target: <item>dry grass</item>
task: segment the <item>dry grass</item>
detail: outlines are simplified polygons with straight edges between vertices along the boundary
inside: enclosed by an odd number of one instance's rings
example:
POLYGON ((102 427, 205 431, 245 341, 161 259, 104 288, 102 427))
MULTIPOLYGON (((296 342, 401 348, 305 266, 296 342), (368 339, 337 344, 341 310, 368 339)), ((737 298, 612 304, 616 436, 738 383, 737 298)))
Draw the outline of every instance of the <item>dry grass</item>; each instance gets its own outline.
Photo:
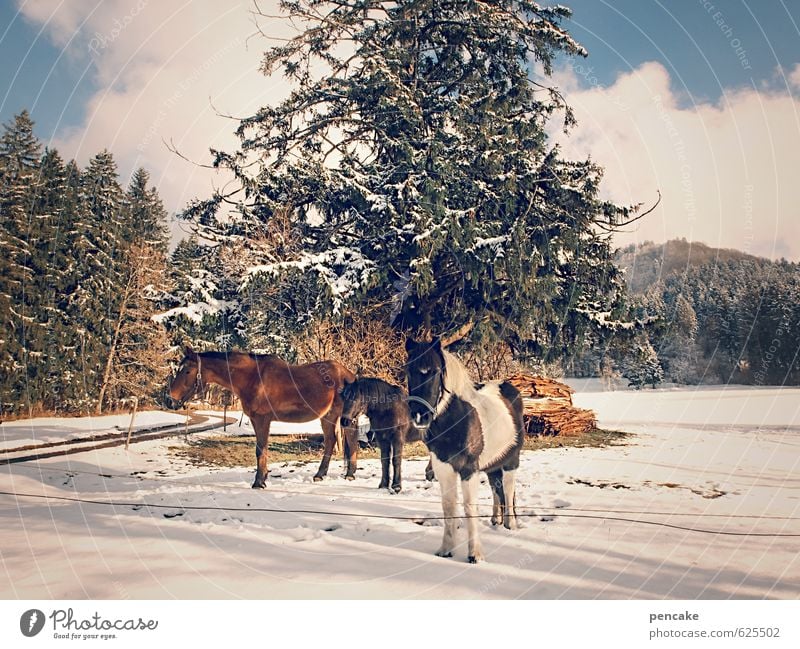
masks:
MULTIPOLYGON (((173 446, 169 449, 172 454, 198 466, 237 467, 251 467, 255 465, 255 439, 253 435, 236 435, 234 436, 213 436, 189 441, 185 445, 173 446)), ((269 445, 269 463, 279 462, 303 464, 320 462, 322 455, 322 436, 288 436, 286 437, 271 437, 269 445)), ((629 434, 620 432, 596 429, 583 435, 571 437, 528 437, 523 448, 530 450, 565 447, 600 447, 624 445, 629 434)), ((423 442, 412 442, 405 445, 404 457, 425 457, 429 454, 423 442)), ((377 447, 359 450, 359 458, 380 459, 379 451, 377 447)), ((335 457, 341 457, 341 451, 335 457)))

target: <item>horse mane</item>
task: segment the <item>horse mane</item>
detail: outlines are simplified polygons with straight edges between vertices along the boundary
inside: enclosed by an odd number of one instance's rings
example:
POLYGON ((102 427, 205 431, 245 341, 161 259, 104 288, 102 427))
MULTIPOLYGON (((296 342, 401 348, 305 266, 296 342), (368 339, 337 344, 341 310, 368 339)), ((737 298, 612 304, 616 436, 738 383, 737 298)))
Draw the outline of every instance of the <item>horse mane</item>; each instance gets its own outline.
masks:
POLYGON ((358 379, 352 383, 345 385, 341 393, 343 398, 349 401, 362 400, 373 406, 384 405, 388 406, 404 397, 404 389, 377 378, 367 377, 358 379))
POLYGON ((200 352, 196 355, 202 359, 230 361, 237 358, 247 357, 256 361, 265 360, 282 360, 280 357, 274 354, 260 354, 245 352, 230 350, 232 351, 216 351, 200 352))
POLYGON ((462 397, 469 397, 476 394, 475 385, 466 368, 462 362, 454 355, 446 350, 442 350, 442 355, 444 359, 445 372, 444 373, 444 384, 445 390, 462 397))

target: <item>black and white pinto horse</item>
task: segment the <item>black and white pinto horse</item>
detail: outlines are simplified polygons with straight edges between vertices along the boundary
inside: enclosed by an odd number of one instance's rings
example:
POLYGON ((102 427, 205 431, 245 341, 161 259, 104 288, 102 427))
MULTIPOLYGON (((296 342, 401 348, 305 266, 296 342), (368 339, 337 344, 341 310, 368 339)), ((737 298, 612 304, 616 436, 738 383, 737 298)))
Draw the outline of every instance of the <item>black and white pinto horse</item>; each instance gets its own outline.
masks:
POLYGON ((473 564, 484 559, 478 534, 478 523, 476 502, 480 471, 486 472, 493 492, 492 525, 502 524, 509 529, 517 529, 515 506, 515 476, 524 439, 522 400, 518 390, 508 382, 474 384, 465 367, 455 356, 443 349, 438 338, 430 342, 417 342, 410 339, 405 343, 408 357, 406 367, 412 425, 417 428, 430 451, 435 475, 441 487, 443 513, 445 520, 442 544, 436 555, 450 558, 455 547, 457 487, 460 478, 468 535, 468 561, 473 564))

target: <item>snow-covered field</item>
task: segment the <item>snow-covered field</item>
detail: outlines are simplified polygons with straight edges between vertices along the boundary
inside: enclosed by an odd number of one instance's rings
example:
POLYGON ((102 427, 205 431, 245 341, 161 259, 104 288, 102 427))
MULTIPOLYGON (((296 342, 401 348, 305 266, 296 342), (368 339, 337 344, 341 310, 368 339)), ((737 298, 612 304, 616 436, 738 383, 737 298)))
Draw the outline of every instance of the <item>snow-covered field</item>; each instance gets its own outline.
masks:
MULTIPOLYGON (((518 477, 518 507, 526 515, 523 529, 513 533, 480 523, 487 563, 469 566, 463 545, 452 560, 434 557, 442 533, 438 521, 422 519, 441 515, 438 485, 424 482, 422 459, 404 463, 404 491, 398 495, 378 491, 378 462, 362 460, 356 482, 341 479, 341 462, 332 463, 330 479, 316 484, 310 480, 317 466, 272 465, 268 490, 251 491, 252 469, 196 469, 169 455, 166 449, 184 441, 162 440, 74 455, 0 467, 0 598, 798 598, 800 593, 800 389, 690 388, 634 392, 603 392, 585 382, 574 401, 597 411, 602 426, 635 433, 627 445, 607 448, 565 448, 525 453, 518 477)), ((36 440, 74 434, 75 420, 15 423, 16 436, 36 440)), ((12 446, 10 424, 2 425, 0 441, 12 446)), ((489 488, 481 488, 482 511, 488 512, 489 488)))

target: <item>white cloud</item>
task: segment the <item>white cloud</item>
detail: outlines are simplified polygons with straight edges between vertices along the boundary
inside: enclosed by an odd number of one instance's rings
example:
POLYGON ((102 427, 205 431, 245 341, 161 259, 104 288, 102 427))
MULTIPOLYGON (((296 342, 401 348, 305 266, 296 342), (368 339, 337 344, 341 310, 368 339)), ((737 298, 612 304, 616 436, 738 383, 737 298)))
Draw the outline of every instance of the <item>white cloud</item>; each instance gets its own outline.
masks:
MULTIPOLYGON (((770 256, 800 259, 800 183, 796 178, 800 135, 800 104, 787 92, 741 88, 727 92, 719 102, 689 105, 671 89, 669 73, 658 63, 644 63, 606 88, 599 86, 589 70, 578 67, 558 72, 556 80, 576 112, 580 124, 562 146, 570 158, 591 156, 606 168, 603 193, 619 203, 653 202, 659 189, 664 196, 660 208, 638 223, 636 233, 618 236, 617 243, 682 237, 770 256)), ((113 151, 125 178, 138 165, 149 169, 169 210, 180 211, 191 198, 209 196, 213 182, 220 185, 224 180, 177 157, 163 142, 172 142, 188 159, 209 163, 208 147, 232 150, 238 145, 232 133, 238 122, 218 116, 214 110, 242 118, 287 92, 282 82, 257 72, 263 51, 275 43, 256 35, 251 0, 223 3, 212 0, 185 0, 181 4, 143 0, 77 0, 53 6, 49 0, 26 0, 20 9, 29 20, 46 25, 46 33, 72 56, 92 57, 99 91, 89 100, 85 123, 69 132, 62 130, 55 144, 65 156, 76 156, 82 163, 104 147, 113 151)), ((291 29, 285 20, 260 18, 260 27, 272 35, 285 37, 291 29)), ((261 0, 263 13, 277 14, 277 0, 261 0)), ((790 84, 800 88, 800 64, 789 75, 790 84)))
POLYGON ((800 63, 797 63, 789 73, 788 78, 789 83, 792 88, 796 91, 800 91, 800 63))
MULTIPOLYGON (((198 167, 172 153, 166 143, 171 143, 190 160, 205 164, 210 163, 209 147, 231 150, 238 145, 233 132, 239 123, 216 113, 244 117, 285 92, 282 83, 265 78, 258 70, 263 52, 274 43, 257 34, 250 0, 222 4, 213 0, 194 0, 175 3, 150 0, 91 0, 62 3, 54 11, 49 0, 27 0, 20 9, 30 21, 46 24, 46 33, 72 57, 90 57, 98 90, 87 104, 85 123, 70 129, 61 129, 53 143, 65 157, 75 157, 84 165, 91 156, 106 148, 115 154, 124 183, 134 169, 142 165, 150 171, 169 211, 180 211, 192 197, 209 197, 213 187, 226 181, 216 172, 198 167)), ((259 26, 269 34, 284 37, 290 32, 286 23, 259 18, 259 26)), ((259 2, 264 13, 277 13, 276 0, 259 2)))
POLYGON ((566 155, 574 159, 589 155, 606 168, 603 195, 621 203, 654 203, 658 189, 664 195, 660 206, 636 225, 635 233, 617 236, 618 245, 647 239, 659 242, 678 236, 716 246, 736 248, 764 256, 800 259, 800 183, 797 179, 797 165, 800 148, 800 103, 786 92, 750 89, 728 90, 718 102, 689 104, 670 87, 670 75, 659 63, 644 63, 628 74, 620 76, 611 87, 578 88, 577 80, 582 70, 561 70, 556 79, 575 111, 579 125, 568 138, 559 137, 566 155))

